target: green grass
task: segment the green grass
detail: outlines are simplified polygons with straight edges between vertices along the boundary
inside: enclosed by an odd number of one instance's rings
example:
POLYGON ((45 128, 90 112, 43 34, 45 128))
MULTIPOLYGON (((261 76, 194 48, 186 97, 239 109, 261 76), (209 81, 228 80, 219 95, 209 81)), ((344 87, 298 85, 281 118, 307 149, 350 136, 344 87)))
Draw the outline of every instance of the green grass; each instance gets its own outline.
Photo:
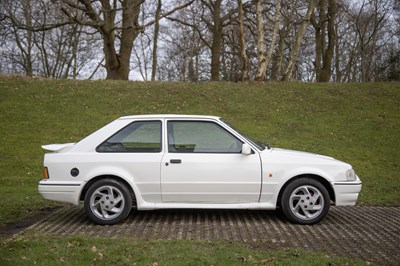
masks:
POLYGON ((42 199, 37 192, 37 184, 42 176, 43 144, 71 142, 77 141, 119 116, 133 114, 168 113, 203 114, 221 116, 248 135, 274 147, 301 150, 328 155, 352 164, 363 182, 363 187, 358 204, 400 205, 400 176, 399 172, 400 144, 400 83, 334 84, 274 83, 259 84, 255 83, 156 83, 113 81, 69 81, 0 77, 0 133, 1 138, 0 153, 0 224, 24 217, 41 208, 56 204, 42 199))
POLYGON ((139 241, 127 239, 69 238, 42 238, 24 238, 11 242, 5 243, 0 250, 0 265, 87 265, 91 264, 110 265, 297 265, 367 265, 367 263, 358 260, 328 255, 320 253, 294 249, 270 250, 251 248, 239 243, 222 241, 196 241, 184 240, 162 241, 139 241))
MULTIPOLYGON (((329 155, 352 164, 363 181, 364 186, 359 200, 360 204, 400 205, 400 177, 399 173, 400 83, 337 84, 269 83, 264 84, 216 83, 156 83, 109 81, 67 81, 0 77, 0 200, 0 225, 36 213, 39 209, 58 204, 41 199, 37 191, 37 184, 42 175, 42 163, 44 151, 39 147, 43 144, 71 142, 77 141, 119 116, 133 114, 164 113, 204 114, 221 116, 250 136, 274 147, 301 150, 329 155)), ((300 265, 327 265, 362 264, 363 262, 323 254, 291 249, 274 251, 247 247, 243 244, 220 241, 139 241, 134 239, 54 238, 38 236, 23 236, 13 241, 7 240, 0 246, 0 265, 33 264, 43 265, 66 264, 102 264, 151 265, 156 262, 160 265, 233 265, 237 264, 300 265)))

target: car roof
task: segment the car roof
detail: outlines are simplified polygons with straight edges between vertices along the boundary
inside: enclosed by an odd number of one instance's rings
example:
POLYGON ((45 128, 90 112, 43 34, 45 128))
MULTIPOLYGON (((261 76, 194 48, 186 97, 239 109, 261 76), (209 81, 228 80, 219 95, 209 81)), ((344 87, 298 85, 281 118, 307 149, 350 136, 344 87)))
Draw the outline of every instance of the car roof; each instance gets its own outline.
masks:
POLYGON ((123 116, 119 118, 118 119, 118 120, 133 119, 154 119, 169 118, 167 119, 176 118, 195 119, 220 119, 220 117, 215 116, 197 115, 177 114, 148 114, 146 115, 137 115, 123 116))

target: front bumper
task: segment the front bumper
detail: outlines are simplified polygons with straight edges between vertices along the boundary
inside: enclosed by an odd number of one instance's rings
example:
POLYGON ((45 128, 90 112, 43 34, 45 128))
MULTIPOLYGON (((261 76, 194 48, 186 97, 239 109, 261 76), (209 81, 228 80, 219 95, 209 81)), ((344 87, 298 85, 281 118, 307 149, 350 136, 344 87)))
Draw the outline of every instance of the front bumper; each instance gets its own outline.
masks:
POLYGON ((71 203, 77 205, 79 204, 79 200, 81 189, 82 191, 83 186, 82 182, 67 182, 69 183, 64 182, 44 180, 40 180, 38 187, 38 190, 42 197, 49 200, 71 203))
POLYGON ((353 206, 355 205, 362 187, 362 182, 357 176, 357 180, 353 182, 338 182, 334 183, 334 188, 336 200, 335 201, 335 205, 338 206, 353 206))

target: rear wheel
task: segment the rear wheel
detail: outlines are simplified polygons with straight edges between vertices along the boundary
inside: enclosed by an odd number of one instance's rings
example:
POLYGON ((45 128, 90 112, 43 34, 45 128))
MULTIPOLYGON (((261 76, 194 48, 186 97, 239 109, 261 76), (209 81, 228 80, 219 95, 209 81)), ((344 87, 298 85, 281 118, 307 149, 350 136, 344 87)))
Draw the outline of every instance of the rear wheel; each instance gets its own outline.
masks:
POLYGON ((319 182, 310 178, 300 178, 291 182, 284 190, 281 199, 280 205, 284 214, 287 218, 289 220, 295 223, 302 224, 315 224, 322 220, 328 213, 330 206, 330 198, 327 189, 319 182))
POLYGON ((84 200, 84 204, 85 210, 89 218, 97 224, 106 225, 110 225, 115 224, 125 219, 129 215, 132 205, 132 197, 130 192, 124 184, 116 180, 107 178, 108 179, 102 179, 97 181, 91 185, 86 194, 84 200))

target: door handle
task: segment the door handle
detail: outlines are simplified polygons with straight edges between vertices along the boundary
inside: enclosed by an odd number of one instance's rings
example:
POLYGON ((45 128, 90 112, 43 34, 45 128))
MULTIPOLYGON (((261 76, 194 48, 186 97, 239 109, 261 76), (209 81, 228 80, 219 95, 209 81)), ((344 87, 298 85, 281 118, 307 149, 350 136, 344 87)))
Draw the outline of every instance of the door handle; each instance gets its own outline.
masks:
POLYGON ((171 159, 170 162, 172 164, 180 164, 182 162, 181 159, 171 159))

